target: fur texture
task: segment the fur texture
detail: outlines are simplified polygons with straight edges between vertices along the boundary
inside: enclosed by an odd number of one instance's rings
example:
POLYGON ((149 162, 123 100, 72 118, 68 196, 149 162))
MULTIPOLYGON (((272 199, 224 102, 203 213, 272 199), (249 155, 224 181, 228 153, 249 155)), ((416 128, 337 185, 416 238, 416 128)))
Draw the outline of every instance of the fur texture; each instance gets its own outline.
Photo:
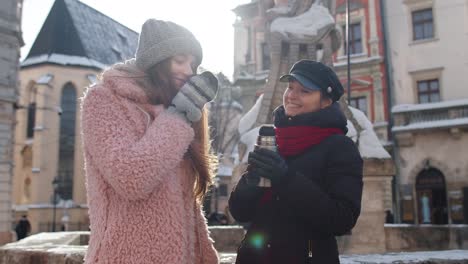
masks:
POLYGON ((86 181, 91 227, 91 236, 85 263, 133 263, 137 264, 150 263, 218 263, 218 258, 209 235, 204 215, 193 195, 194 173, 185 155, 189 145, 194 137, 194 132, 190 125, 180 117, 165 110, 163 106, 150 104, 144 85, 148 84, 134 66, 134 62, 119 65, 105 72, 97 85, 89 88, 82 100, 82 133, 85 158, 86 181))

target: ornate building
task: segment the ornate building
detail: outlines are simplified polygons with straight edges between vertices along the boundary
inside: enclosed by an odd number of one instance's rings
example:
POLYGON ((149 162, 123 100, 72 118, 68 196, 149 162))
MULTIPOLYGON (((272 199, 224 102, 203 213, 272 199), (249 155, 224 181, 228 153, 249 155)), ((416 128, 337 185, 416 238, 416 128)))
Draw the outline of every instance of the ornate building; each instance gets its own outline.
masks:
MULTIPOLYGON (((388 135, 390 106, 389 101, 389 92, 387 82, 388 78, 387 69, 385 58, 385 42, 383 26, 381 1, 377 0, 350 0, 350 42, 349 44, 351 61, 351 96, 350 105, 363 111, 372 123, 379 138, 386 148, 390 150, 391 146, 388 135)), ((340 30, 342 36, 342 42, 340 47, 334 55, 334 67, 344 86, 347 87, 347 57, 346 34, 346 0, 337 0, 335 17, 338 30, 340 30)))
POLYGON ((394 0, 384 1, 390 59, 392 69, 392 93, 394 125, 392 129, 395 141, 395 159, 397 163, 399 191, 397 192, 402 221, 406 223, 427 224, 468 224, 468 162, 467 158, 468 140, 468 54, 466 50, 468 43, 468 2, 460 0, 451 1, 435 0, 394 0))
POLYGON ((13 156, 13 147, 16 105, 18 90, 18 75, 20 51, 20 47, 24 44, 22 39, 21 28, 22 0, 4 0, 0 12, 0 115, 0 244, 4 244, 12 240, 12 220, 11 206, 12 202, 11 193, 14 163, 13 156))
POLYGON ((15 141, 15 163, 13 197, 14 208, 17 215, 27 213, 32 225, 32 232, 47 231, 53 230, 52 223, 56 223, 55 230, 65 229, 70 230, 88 230, 88 222, 84 176, 84 169, 79 117, 79 99, 87 86, 95 82, 98 74, 107 66, 134 56, 138 39, 138 34, 101 13, 77 0, 56 0, 35 41, 28 55, 21 65, 20 78, 21 82, 15 141))

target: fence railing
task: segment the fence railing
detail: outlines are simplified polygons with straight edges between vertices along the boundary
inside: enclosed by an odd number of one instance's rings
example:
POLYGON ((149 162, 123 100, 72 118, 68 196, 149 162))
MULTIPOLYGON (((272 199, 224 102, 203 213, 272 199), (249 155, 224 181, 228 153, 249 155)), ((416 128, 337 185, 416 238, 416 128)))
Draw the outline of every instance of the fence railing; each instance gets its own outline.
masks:
POLYGON ((432 122, 468 118, 468 101, 466 104, 452 105, 447 105, 446 107, 442 107, 438 106, 431 109, 430 107, 422 109, 418 109, 416 108, 403 111, 398 111, 394 112, 394 127, 398 127, 399 129, 403 127, 420 123, 428 123, 432 122))

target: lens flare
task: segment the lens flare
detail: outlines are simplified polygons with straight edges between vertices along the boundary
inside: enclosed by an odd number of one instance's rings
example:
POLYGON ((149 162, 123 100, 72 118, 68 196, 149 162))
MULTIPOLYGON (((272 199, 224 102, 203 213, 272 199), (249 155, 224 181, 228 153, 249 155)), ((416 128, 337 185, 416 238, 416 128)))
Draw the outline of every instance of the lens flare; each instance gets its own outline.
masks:
POLYGON ((263 247, 265 240, 263 235, 261 234, 255 234, 251 236, 250 241, 249 241, 252 246, 259 249, 263 247))

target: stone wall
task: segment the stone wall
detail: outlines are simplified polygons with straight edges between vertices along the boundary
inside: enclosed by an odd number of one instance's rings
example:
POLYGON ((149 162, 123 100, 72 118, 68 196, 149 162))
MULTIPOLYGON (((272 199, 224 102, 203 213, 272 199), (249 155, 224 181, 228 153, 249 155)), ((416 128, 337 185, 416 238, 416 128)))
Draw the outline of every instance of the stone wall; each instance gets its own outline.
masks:
POLYGON ((394 168, 392 160, 388 159, 372 159, 366 158, 364 161, 364 179, 363 194, 361 208, 361 214, 356 225, 353 229, 351 235, 342 236, 338 238, 338 245, 341 253, 350 254, 358 254, 381 253, 386 252, 386 239, 384 226, 386 203, 387 198, 391 189, 391 177, 394 173, 394 168))
POLYGON ((446 225, 442 226, 430 225, 393 225, 385 225, 386 247, 388 252, 412 251, 429 250, 440 250, 463 249, 468 249, 468 225, 446 225))
MULTIPOLYGON (((0 264, 82 264, 84 256, 86 252, 89 236, 89 232, 58 232, 54 233, 42 233, 31 236, 18 242, 8 244, 0 248, 0 264)), ((341 264, 360 264, 364 263, 371 264, 390 264, 394 263, 409 264, 468 264, 468 250, 451 250, 447 251, 418 252, 364 255, 344 255, 340 256, 341 264)), ((213 238, 218 241, 215 245, 219 253, 221 264, 230 264, 235 262, 236 254, 231 252, 232 246, 227 244, 234 243, 238 245, 238 240, 243 234, 243 230, 238 227, 210 227, 213 238)), ((396 233, 394 229, 389 230, 387 226, 386 229, 396 233)), ((421 235, 416 232, 415 235, 421 235)))
POLYGON ((18 68, 20 52, 20 48, 23 44, 20 27, 21 15, 20 4, 23 0, 5 0, 1 2, 0 19, 0 122, 0 244, 10 242, 12 238, 11 229, 12 216, 11 211, 11 188, 13 164, 13 150, 12 152, 13 133, 15 121, 15 106, 17 92, 18 76, 18 68))

